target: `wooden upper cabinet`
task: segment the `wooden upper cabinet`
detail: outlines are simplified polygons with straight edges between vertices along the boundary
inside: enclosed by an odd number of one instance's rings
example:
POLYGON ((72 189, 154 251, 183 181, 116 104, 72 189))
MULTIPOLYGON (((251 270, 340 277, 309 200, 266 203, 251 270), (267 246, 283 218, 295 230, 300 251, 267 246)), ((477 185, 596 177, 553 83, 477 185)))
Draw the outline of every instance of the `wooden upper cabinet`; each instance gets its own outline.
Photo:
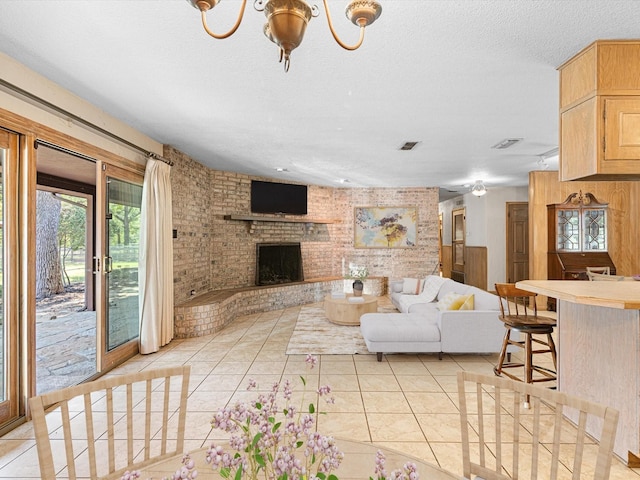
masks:
POLYGON ((605 127, 604 131, 605 137, 604 160, 634 160, 640 163, 640 97, 636 98, 630 97, 615 98, 605 99, 604 104, 605 127))
POLYGON ((560 75, 560 180, 636 180, 640 178, 640 40, 608 41, 600 40, 593 43, 559 68, 560 75))

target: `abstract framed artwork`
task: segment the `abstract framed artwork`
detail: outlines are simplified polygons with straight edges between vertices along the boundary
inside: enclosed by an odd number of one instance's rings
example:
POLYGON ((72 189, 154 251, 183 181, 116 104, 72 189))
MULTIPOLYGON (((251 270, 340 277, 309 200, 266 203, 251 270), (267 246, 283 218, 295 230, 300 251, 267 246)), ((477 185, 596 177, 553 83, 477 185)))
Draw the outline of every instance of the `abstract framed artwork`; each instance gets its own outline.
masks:
POLYGON ((355 207, 354 216, 354 248, 411 248, 417 246, 417 206, 401 206, 399 207, 355 207))

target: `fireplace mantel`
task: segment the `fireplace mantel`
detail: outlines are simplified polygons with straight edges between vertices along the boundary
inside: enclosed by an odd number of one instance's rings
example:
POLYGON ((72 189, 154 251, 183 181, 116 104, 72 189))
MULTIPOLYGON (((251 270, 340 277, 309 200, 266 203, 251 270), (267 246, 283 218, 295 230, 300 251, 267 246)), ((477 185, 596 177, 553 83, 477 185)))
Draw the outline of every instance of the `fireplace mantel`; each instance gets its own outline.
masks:
POLYGON ((336 219, 310 219, 277 217, 273 217, 250 215, 231 214, 233 215, 224 215, 224 220, 252 221, 251 222, 259 221, 266 222, 300 223, 309 224, 331 224, 340 222, 336 219))
POLYGON ((245 215, 239 214, 232 214, 230 215, 224 215, 224 220, 246 221, 250 223, 249 233, 254 233, 254 228, 257 222, 268 222, 291 223, 305 224, 305 230, 310 233, 315 225, 339 223, 339 220, 335 219, 322 219, 300 218, 270 217, 272 216, 245 215))

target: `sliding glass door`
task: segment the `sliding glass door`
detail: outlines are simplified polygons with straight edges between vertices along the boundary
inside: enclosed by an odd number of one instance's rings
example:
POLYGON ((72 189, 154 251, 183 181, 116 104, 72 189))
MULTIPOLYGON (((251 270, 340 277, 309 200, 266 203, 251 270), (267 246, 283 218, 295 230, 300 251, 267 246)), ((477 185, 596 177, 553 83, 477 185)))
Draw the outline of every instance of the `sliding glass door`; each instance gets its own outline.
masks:
POLYGON ((20 386, 19 382, 18 341, 18 302, 19 268, 17 226, 18 213, 17 196, 18 154, 19 138, 14 134, 0 129, 0 287, 0 424, 5 424, 17 418, 20 410, 19 401, 20 386))
POLYGON ((96 377, 137 353, 139 332, 138 305, 138 258, 143 168, 122 162, 127 168, 120 168, 100 159, 105 153, 100 149, 46 132, 47 141, 32 133, 15 133, 33 126, 19 123, 0 126, 0 435, 21 422, 28 409, 24 399, 37 394, 79 383, 96 377))
POLYGON ((104 196, 104 218, 102 238, 104 249, 102 275, 105 297, 104 309, 105 315, 103 364, 105 368, 120 361, 131 353, 132 349, 137 349, 137 339, 139 335, 139 304, 138 261, 140 230, 140 221, 142 194, 142 177, 109 165, 105 165, 103 178, 104 196))

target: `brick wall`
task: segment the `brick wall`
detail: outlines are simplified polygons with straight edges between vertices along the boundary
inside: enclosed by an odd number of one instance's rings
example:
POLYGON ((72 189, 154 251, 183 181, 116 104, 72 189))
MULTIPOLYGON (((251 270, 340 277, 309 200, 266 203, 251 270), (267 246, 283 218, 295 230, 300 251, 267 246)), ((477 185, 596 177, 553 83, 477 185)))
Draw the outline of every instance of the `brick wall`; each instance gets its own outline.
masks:
POLYGON ((255 285, 255 263, 256 243, 279 242, 301 242, 305 280, 341 275, 342 260, 368 266, 371 275, 398 278, 406 276, 423 276, 432 272, 438 261, 438 188, 413 188, 391 189, 384 188, 348 189, 309 185, 307 219, 336 219, 336 224, 314 224, 312 229, 303 223, 256 222, 251 229, 251 222, 223 220, 224 215, 237 214, 250 215, 250 183, 251 179, 274 180, 209 169, 173 148, 165 146, 164 157, 175 161, 171 173, 173 201, 173 224, 178 233, 174 243, 174 301, 177 306, 189 299, 192 289, 198 295, 211 291, 255 285), (353 249, 354 206, 403 206, 418 205, 419 217, 417 247, 407 249, 353 249))

